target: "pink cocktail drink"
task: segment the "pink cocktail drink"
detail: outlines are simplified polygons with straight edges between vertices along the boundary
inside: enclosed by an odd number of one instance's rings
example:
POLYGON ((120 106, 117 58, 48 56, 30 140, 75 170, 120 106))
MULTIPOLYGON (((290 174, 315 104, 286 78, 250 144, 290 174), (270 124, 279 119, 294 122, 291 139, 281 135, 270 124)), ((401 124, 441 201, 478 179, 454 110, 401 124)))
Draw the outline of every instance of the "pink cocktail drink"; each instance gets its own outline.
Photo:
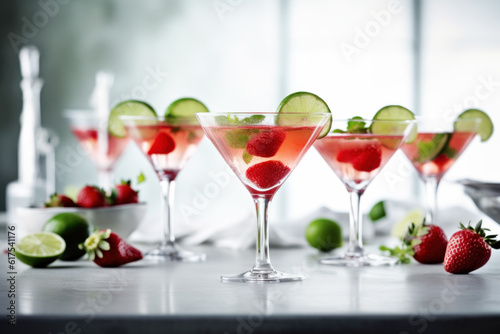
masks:
POLYGON ((129 134, 148 159, 160 178, 166 177, 173 181, 176 178, 179 172, 184 166, 196 149, 199 143, 205 135, 200 125, 182 125, 184 126, 171 125, 164 121, 154 125, 140 125, 133 127, 128 127, 129 134))
POLYGON ((98 136, 99 132, 98 129, 92 128, 84 128, 72 127, 71 130, 73 134, 87 153, 95 165, 101 170, 112 170, 117 160, 121 156, 129 141, 128 137, 120 138, 107 133, 107 148, 102 153, 99 149, 98 144, 98 136))
POLYGON ((196 149, 204 136, 204 132, 195 117, 158 117, 136 116, 120 116, 128 134, 141 150, 154 169, 160 181, 162 200, 163 239, 158 248, 146 254, 148 258, 160 261, 180 261, 193 262, 202 261, 206 258, 205 254, 199 254, 181 249, 176 242, 173 230, 173 214, 175 186, 176 178, 196 149))
POLYGON ((330 167, 347 187, 354 189, 363 188, 367 186, 385 165, 397 150, 403 140, 403 136, 378 136, 371 134, 340 134, 333 136, 328 136, 316 142, 315 147, 330 167))
POLYGON ((205 127, 207 135, 217 147, 220 147, 220 153, 248 190, 252 196, 272 197, 295 167, 307 149, 314 141, 313 137, 316 127, 289 127, 279 126, 227 127, 226 126, 205 127))
POLYGON ((314 146, 330 167, 344 184, 350 195, 350 223, 349 244, 344 255, 338 256, 328 256, 320 259, 320 263, 344 266, 369 266, 392 265, 397 262, 397 258, 365 253, 362 238, 362 217, 360 207, 361 197, 370 183, 374 179, 387 163, 411 132, 414 127, 415 121, 391 120, 373 120, 357 118, 345 120, 334 120, 332 126, 334 130, 325 137, 316 141, 314 146))
POLYGON ((436 133, 424 132, 418 133, 417 137, 414 142, 408 144, 404 144, 401 148, 414 167, 418 171, 420 178, 435 177, 441 178, 451 167, 467 147, 476 135, 476 132, 460 132, 456 131, 451 133, 436 133), (424 150, 426 146, 442 147, 439 152, 429 153, 424 150))
POLYGON ((116 163, 128 144, 129 139, 126 135, 120 136, 115 136, 109 132, 108 120, 99 116, 98 114, 92 111, 76 110, 67 110, 64 115, 68 120, 71 131, 98 170, 98 174, 99 186, 107 191, 111 190, 113 183, 113 170, 116 163))
POLYGON ((430 118, 418 118, 418 133, 415 140, 410 143, 406 143, 401 147, 406 156, 417 171, 419 176, 424 183, 426 195, 425 196, 427 204, 426 219, 427 224, 435 223, 437 208, 437 192, 440 182, 443 177, 454 164, 477 134, 481 120, 476 118, 459 118, 455 120, 450 120, 430 118))
POLYGON ((220 277, 225 282, 273 282, 294 281, 304 279, 301 275, 283 273, 275 270, 271 264, 269 253, 269 236, 268 215, 269 205, 274 195, 287 178, 316 139, 331 118, 329 113, 242 113, 208 114, 196 114, 207 136, 212 142, 227 163, 248 190, 254 201, 257 215, 256 261, 252 269, 241 274, 220 277))

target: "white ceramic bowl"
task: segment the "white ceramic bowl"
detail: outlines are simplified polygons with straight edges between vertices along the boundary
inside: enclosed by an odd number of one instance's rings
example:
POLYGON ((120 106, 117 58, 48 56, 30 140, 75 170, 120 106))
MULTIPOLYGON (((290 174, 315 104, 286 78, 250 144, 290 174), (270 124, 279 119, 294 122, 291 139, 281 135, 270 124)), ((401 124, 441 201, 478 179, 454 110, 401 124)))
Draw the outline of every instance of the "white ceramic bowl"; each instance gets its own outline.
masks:
POLYGON ((123 238, 127 238, 139 225, 145 216, 147 209, 147 205, 142 203, 136 204, 127 204, 108 207, 88 209, 84 208, 65 208, 61 207, 51 208, 17 208, 17 217, 19 233, 23 235, 30 234, 42 230, 44 224, 56 214, 69 212, 79 214, 91 224, 91 228, 104 229, 110 229, 123 238))

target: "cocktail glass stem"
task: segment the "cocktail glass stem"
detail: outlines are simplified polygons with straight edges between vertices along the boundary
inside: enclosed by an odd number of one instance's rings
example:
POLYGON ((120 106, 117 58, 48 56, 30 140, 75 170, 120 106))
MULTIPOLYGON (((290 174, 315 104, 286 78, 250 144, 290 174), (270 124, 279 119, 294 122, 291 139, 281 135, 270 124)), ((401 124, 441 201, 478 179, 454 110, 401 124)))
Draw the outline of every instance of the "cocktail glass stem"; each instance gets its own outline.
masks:
POLYGON ((163 224, 163 239, 161 243, 161 247, 168 246, 175 246, 175 236, 172 228, 173 214, 174 200, 175 184, 175 180, 171 180, 167 178, 164 179, 160 180, 160 184, 162 191, 161 195, 162 205, 162 211, 161 217, 163 224))
POLYGON ((112 189, 113 185, 113 173, 112 169, 99 169, 98 172, 98 183, 100 188, 102 188, 107 191, 112 189))
POLYGON ((349 244, 346 252, 346 256, 355 257, 359 257, 363 255, 362 230, 362 217, 360 213, 360 203, 362 191, 357 191, 353 190, 349 192, 350 194, 350 229, 349 244))
POLYGON ((206 260, 206 255, 201 253, 199 254, 184 250, 177 245, 173 229, 174 207, 175 180, 164 176, 160 176, 161 198, 161 203, 162 207, 161 212, 162 234, 163 238, 158 248, 147 253, 146 255, 148 258, 160 261, 179 261, 194 262, 206 260))
POLYGON ((437 194, 440 178, 436 177, 430 177, 424 179, 424 183, 426 200, 427 209, 426 214, 426 223, 435 223, 437 208, 437 194))
POLYGON ((257 219, 256 259, 252 269, 241 274, 235 275, 221 276, 221 280, 224 282, 251 282, 255 283, 297 281, 304 279, 302 275, 282 273, 274 269, 270 261, 269 248, 269 231, 268 220, 269 206, 273 197, 255 195, 257 196, 253 196, 256 209, 257 219))
POLYGON ((349 216, 350 224, 349 243, 347 248, 345 254, 338 256, 337 255, 324 257, 320 259, 320 263, 333 265, 359 267, 362 266, 370 266, 393 265, 397 263, 397 258, 365 253, 362 238, 362 216, 360 204, 361 202, 361 197, 366 189, 357 189, 357 190, 347 187, 350 197, 350 211, 349 216))
POLYGON ((254 202, 256 207, 257 221, 257 226, 256 259, 252 271, 257 272, 270 272, 275 271, 270 262, 269 249, 269 237, 268 214, 270 199, 262 197, 255 197, 254 202))

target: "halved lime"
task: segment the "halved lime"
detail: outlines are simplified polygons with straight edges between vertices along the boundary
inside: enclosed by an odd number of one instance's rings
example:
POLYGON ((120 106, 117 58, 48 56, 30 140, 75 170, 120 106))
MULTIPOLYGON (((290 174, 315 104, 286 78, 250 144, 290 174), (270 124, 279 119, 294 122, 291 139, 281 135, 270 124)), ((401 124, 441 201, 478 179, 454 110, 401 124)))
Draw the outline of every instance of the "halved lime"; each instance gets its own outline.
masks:
POLYGON ((113 136, 118 137, 125 137, 127 133, 125 128, 122 122, 119 118, 119 116, 144 116, 157 117, 156 113, 150 105, 145 102, 136 100, 127 100, 129 101, 124 101, 116 105, 111 111, 108 120, 108 127, 109 131, 113 136))
POLYGON ((444 151, 451 138, 451 133, 436 133, 431 140, 427 141, 417 141, 416 145, 418 152, 418 156, 413 160, 421 163, 432 161, 434 159, 444 151))
POLYGON ((391 235, 401 239, 405 237, 408 230, 408 226, 413 223, 417 226, 422 226, 424 219, 424 212, 420 209, 414 209, 410 211, 392 227, 391 235))
POLYGON ((484 112, 478 109, 468 109, 458 116, 457 120, 455 121, 454 128, 457 131, 471 131, 476 132, 480 135, 482 143, 487 140, 491 137, 493 132, 494 128, 491 118, 484 112), (476 130, 477 125, 470 122, 466 122, 467 119, 480 119, 481 121, 479 126, 476 130))
POLYGON ((165 117, 194 117, 196 113, 209 112, 208 108, 204 104, 198 100, 193 98, 181 98, 176 100, 170 104, 167 108, 165 113, 165 117))
POLYGON ((37 233, 31 234, 24 237, 17 243, 15 251, 16 257, 22 262, 33 267, 40 268, 45 267, 56 260, 64 251, 66 247, 66 244, 63 238, 56 234, 51 232, 39 232, 37 233))
MULTIPOLYGON (((316 95, 308 92, 296 92, 289 95, 282 100, 277 110, 280 113, 314 114, 315 113, 331 113, 331 112, 326 102, 316 95)), ((278 118, 278 124, 282 126, 301 125, 307 125, 307 123, 313 121, 302 115, 294 117, 291 115, 280 115, 278 118)), ((330 130, 332 121, 331 117, 325 125, 318 138, 322 138, 328 134, 330 130)))
MULTIPOLYGON (((415 115, 411 111, 404 107, 397 105, 389 105, 382 108, 377 112, 373 118, 373 120, 399 121, 410 120, 415 120, 415 115)), ((402 123, 380 122, 373 122, 370 127, 370 132, 374 134, 387 135, 396 135, 404 133, 408 125, 402 123)), ((406 140, 406 143, 411 143, 416 139, 417 135, 417 129, 416 125, 415 125, 406 140)))

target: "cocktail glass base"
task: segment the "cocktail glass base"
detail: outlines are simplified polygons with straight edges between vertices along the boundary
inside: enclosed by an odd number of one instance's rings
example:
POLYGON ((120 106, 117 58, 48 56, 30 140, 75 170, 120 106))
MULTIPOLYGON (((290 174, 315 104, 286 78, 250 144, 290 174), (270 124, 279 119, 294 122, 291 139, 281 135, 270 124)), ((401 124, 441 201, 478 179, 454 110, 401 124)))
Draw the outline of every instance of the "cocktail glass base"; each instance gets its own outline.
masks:
POLYGON ((389 266, 394 265, 398 262, 398 258, 372 254, 360 254, 350 255, 346 254, 341 256, 335 256, 320 258, 319 262, 323 264, 339 266, 355 267, 374 266, 389 266))
POLYGON ((162 245, 158 248, 151 251, 145 254, 145 259, 161 262, 200 262, 206 260, 206 254, 200 253, 196 253, 189 251, 184 250, 180 248, 175 244, 169 244, 165 245, 162 245))
POLYGON ((304 279, 303 275, 283 273, 275 270, 271 271, 261 271, 251 270, 237 275, 227 275, 221 276, 221 281, 224 282, 250 283, 274 283, 281 282, 300 281, 304 279))

